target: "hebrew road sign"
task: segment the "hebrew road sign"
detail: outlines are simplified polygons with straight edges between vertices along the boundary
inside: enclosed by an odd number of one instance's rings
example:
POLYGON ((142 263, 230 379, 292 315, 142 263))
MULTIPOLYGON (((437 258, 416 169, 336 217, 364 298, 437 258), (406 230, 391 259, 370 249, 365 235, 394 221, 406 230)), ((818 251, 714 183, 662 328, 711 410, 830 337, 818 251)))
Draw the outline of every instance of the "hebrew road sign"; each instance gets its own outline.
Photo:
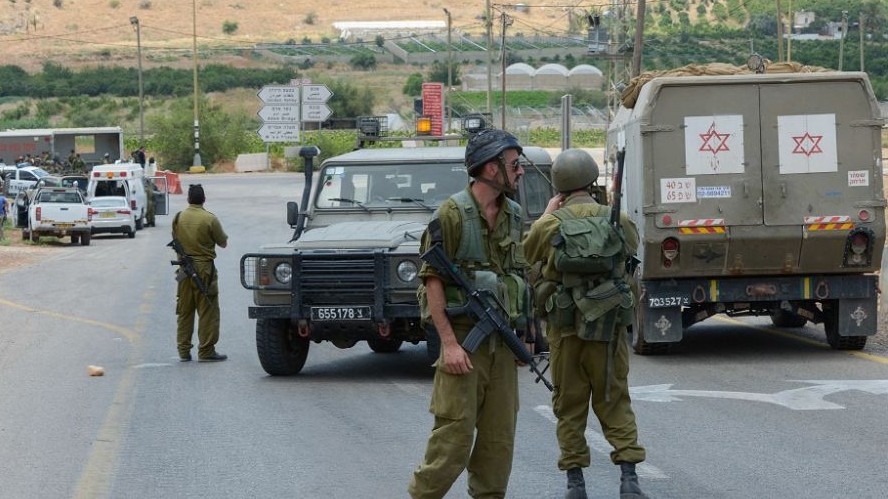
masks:
POLYGON ((326 85, 320 84, 312 84, 302 86, 302 104, 313 103, 323 104, 328 101, 333 94, 326 85))
POLYGON ((320 103, 322 104, 302 104, 302 113, 301 117, 302 121, 312 121, 323 122, 332 115, 332 111, 326 104, 320 103))
POLYGON ((264 123, 257 132, 264 142, 295 142, 299 140, 299 122, 292 123, 264 123))
POLYGON ((299 88, 294 86, 280 85, 266 85, 261 88, 257 95, 265 104, 299 104, 299 88))
POLYGON ((279 105, 274 104, 263 106, 257 113, 260 118, 265 122, 285 123, 298 122, 300 119, 300 106, 295 104, 279 105))

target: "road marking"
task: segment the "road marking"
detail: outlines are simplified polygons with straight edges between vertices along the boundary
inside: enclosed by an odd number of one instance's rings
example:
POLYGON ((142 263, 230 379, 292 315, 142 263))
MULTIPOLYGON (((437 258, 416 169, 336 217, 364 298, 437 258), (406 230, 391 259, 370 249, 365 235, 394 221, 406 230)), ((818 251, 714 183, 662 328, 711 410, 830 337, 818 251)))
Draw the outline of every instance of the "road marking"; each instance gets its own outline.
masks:
MULTIPOLYGON (((595 431, 587 427, 584 433, 589 447, 599 453, 609 457, 613 448, 601 433, 595 431)), ((637 463, 636 470, 637 474, 643 478, 664 480, 670 477, 661 470, 647 462, 637 463)), ((557 424, 557 417, 555 416, 551 407, 547 405, 539 405, 534 408, 535 411, 549 421, 557 424)))
POLYGON ((137 365, 133 366, 133 369, 154 368, 157 367, 170 367, 174 364, 168 363, 144 363, 137 365))
POLYGON ((104 329, 114 332, 124 337, 131 343, 135 343, 138 339, 138 334, 130 329, 103 322, 48 310, 44 310, 17 303, 0 298, 0 305, 4 305, 11 308, 46 316, 66 321, 77 322, 104 329))
MULTIPOLYGON (((718 321, 735 325, 740 325, 785 338, 795 340, 799 342, 825 349, 830 349, 829 345, 823 342, 788 332, 775 327, 772 327, 747 323, 732 317, 721 315, 717 315, 712 318, 718 321)), ((888 364, 888 357, 859 351, 847 350, 843 353, 866 360, 883 364, 888 364)))
POLYGON ((888 395, 888 380, 791 380, 791 381, 811 384, 811 386, 771 393, 700 390, 672 390, 672 383, 629 388, 632 399, 653 402, 665 402, 682 401, 682 397, 694 397, 728 399, 770 403, 782 406, 792 410, 830 410, 845 409, 844 406, 824 400, 827 395, 847 391, 861 391, 875 395, 888 395))

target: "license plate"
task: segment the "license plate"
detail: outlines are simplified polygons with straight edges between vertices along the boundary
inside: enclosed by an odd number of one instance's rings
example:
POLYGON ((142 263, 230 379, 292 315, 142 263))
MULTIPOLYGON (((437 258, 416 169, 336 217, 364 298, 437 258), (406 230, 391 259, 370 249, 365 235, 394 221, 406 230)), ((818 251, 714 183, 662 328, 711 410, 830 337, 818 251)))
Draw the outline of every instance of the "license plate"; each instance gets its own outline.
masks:
POLYGON ((682 296, 648 296, 649 308, 662 308, 686 306, 690 305, 688 297, 682 296))
POLYGON ((112 212, 103 212, 100 214, 100 218, 114 218, 116 214, 112 212))
POLYGON ((315 321, 329 321, 352 320, 371 320, 371 308, 368 306, 352 306, 350 307, 311 307, 311 319, 315 321))
POLYGON ((70 228, 74 226, 74 224, 64 223, 59 223, 61 224, 56 224, 56 227, 59 228, 70 228))

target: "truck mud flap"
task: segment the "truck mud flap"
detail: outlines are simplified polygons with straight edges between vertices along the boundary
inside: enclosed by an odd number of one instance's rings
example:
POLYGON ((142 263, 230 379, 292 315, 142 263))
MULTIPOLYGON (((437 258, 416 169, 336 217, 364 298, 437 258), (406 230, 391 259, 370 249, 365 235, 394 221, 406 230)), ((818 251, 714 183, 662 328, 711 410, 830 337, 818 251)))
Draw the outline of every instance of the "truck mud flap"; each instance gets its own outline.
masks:
POLYGON ((878 315, 877 310, 878 304, 876 298, 868 299, 846 299, 838 300, 838 327, 837 332, 839 336, 869 336, 873 335, 877 332, 878 320, 878 315))
POLYGON ((643 322, 643 327, 639 328, 643 333, 644 340, 649 343, 672 343, 681 341, 683 336, 682 315, 681 307, 655 308, 651 308, 643 304, 639 304, 638 314, 636 320, 641 319, 643 322))

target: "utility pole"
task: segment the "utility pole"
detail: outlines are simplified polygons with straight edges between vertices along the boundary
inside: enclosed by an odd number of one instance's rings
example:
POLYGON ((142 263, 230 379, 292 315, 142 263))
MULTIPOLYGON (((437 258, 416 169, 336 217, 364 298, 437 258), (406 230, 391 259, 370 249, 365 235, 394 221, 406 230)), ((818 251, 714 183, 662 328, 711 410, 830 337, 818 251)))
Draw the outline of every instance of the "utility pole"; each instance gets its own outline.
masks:
POLYGON ((783 28, 782 11, 781 4, 780 0, 776 0, 777 20, 777 25, 776 29, 777 33, 777 56, 778 62, 784 62, 783 32, 783 28))
POLYGON ((487 111, 492 117, 492 111, 493 107, 492 102, 492 66, 493 62, 492 51, 492 22, 491 15, 490 0, 485 0, 485 16, 486 38, 487 66, 487 111))
POLYGON ((139 118, 140 124, 139 128, 140 138, 140 146, 145 146, 144 129, 144 105, 143 82, 142 56, 140 30, 140 23, 138 17, 132 16, 130 19, 131 25, 133 25, 137 35, 138 72, 139 109, 139 118))
POLYGON ((859 44, 860 66, 860 70, 861 72, 865 71, 864 62, 864 43, 865 39, 864 34, 864 30, 865 14, 862 12, 860 12, 859 17, 859 44))
POLYGON ((507 58, 506 35, 506 28, 511 25, 511 20, 507 14, 503 11, 502 16, 502 26, 501 41, 502 45, 501 52, 501 68, 502 72, 501 81, 501 129, 506 131, 506 74, 507 58))
POLYGON ((838 71, 843 71, 843 61, 844 45, 845 37, 847 30, 847 16, 848 12, 844 9, 842 12, 842 31, 840 39, 840 47, 838 67, 838 71))
POLYGON ((787 62, 791 62, 792 58, 792 43, 794 28, 794 16, 792 8, 792 0, 789 0, 788 12, 789 22, 789 35, 787 38, 787 62))
POLYGON ((450 103, 452 86, 452 55, 451 32, 451 14, 447 8, 443 8, 447 18, 447 35, 448 57, 447 91, 445 93, 445 99, 447 107, 447 126, 444 130, 444 134, 452 127, 452 103, 450 103))
POLYGON ((199 148, 199 133, 200 129, 199 122, 198 95, 198 58, 196 38, 196 0, 192 0, 193 6, 193 90, 194 94, 193 111, 194 126, 193 130, 194 146, 194 153, 193 166, 202 166, 199 148))
POLYGON ((636 16, 636 28, 633 51, 631 72, 629 77, 636 77, 641 73, 644 37, 644 27, 646 4, 646 0, 638 0, 636 16))

